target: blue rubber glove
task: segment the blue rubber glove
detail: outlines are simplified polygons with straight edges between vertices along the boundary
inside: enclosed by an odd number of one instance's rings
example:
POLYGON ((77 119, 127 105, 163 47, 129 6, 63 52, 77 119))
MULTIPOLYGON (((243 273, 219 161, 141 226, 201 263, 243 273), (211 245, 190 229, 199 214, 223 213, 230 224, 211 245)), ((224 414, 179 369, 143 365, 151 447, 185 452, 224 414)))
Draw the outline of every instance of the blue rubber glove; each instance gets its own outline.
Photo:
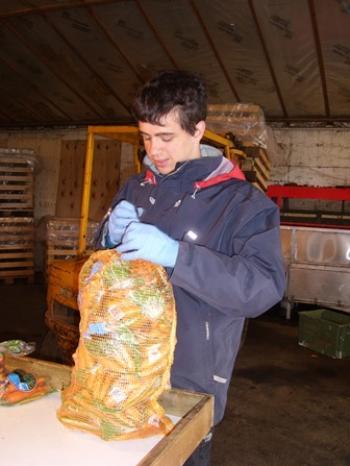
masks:
POLYGON ((121 254, 121 259, 128 260, 142 259, 167 267, 174 267, 177 258, 179 247, 179 243, 161 231, 156 227, 152 225, 138 222, 140 223, 131 223, 127 228, 123 237, 122 242, 116 249, 121 254))
POLYGON ((107 242, 113 245, 119 244, 126 229, 128 225, 132 222, 139 222, 139 216, 143 214, 144 209, 140 208, 136 208, 133 204, 124 200, 119 202, 113 210, 110 215, 108 223, 108 238, 107 242))

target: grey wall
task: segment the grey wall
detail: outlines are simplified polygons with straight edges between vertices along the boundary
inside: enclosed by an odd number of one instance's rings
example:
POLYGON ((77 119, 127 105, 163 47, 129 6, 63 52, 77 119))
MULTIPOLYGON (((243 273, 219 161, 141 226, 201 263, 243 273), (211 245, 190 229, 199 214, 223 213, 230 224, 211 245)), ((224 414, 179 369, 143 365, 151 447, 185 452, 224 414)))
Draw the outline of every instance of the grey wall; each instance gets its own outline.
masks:
POLYGON ((296 183, 300 185, 323 186, 350 186, 350 129, 327 129, 293 128, 279 129, 273 128, 273 134, 279 151, 271 154, 273 168, 271 176, 271 183, 278 184, 296 183))

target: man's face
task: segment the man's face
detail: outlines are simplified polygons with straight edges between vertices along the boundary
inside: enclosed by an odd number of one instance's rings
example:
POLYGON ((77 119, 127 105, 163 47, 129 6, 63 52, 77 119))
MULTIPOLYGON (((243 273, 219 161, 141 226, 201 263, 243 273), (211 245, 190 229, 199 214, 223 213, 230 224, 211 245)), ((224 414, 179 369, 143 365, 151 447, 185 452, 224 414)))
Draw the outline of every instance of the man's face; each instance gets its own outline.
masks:
POLYGON ((178 121, 178 117, 176 112, 171 112, 161 118, 160 125, 139 121, 139 127, 140 133, 143 138, 145 149, 148 156, 161 174, 167 174, 173 171, 178 162, 194 159, 200 157, 200 139, 202 138, 205 128, 205 124, 203 120, 196 125, 196 133, 192 135, 182 129, 178 121))

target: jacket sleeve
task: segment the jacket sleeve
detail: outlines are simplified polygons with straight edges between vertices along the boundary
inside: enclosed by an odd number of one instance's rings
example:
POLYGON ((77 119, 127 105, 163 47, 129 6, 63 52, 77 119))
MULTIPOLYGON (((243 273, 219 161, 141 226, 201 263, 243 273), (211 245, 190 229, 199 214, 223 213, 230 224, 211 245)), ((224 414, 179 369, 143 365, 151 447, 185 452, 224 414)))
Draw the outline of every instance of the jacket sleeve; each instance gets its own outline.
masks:
POLYGON ((285 274, 280 243, 279 213, 277 209, 273 207, 259 213, 251 218, 232 238, 232 249, 236 251, 230 256, 210 249, 206 247, 186 242, 180 242, 179 252, 176 263, 171 275, 170 280, 173 285, 180 287, 223 313, 233 313, 238 317, 256 317, 267 310, 282 299, 285 287, 285 274))

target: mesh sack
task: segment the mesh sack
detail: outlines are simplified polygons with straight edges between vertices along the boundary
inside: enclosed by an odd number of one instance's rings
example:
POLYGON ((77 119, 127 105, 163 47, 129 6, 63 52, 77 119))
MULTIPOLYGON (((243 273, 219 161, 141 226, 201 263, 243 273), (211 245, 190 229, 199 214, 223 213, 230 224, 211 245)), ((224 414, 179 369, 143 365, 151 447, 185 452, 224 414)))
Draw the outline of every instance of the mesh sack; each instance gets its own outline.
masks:
POLYGON ((106 440, 139 438, 167 432, 173 427, 157 400, 164 389, 169 388, 170 372, 176 340, 176 323, 175 304, 171 287, 165 270, 161 267, 145 261, 122 261, 116 250, 104 250, 93 253, 81 269, 79 280, 80 337, 78 346, 73 358, 75 363, 70 384, 62 395, 62 403, 57 413, 60 420, 66 425, 91 432, 106 440))

